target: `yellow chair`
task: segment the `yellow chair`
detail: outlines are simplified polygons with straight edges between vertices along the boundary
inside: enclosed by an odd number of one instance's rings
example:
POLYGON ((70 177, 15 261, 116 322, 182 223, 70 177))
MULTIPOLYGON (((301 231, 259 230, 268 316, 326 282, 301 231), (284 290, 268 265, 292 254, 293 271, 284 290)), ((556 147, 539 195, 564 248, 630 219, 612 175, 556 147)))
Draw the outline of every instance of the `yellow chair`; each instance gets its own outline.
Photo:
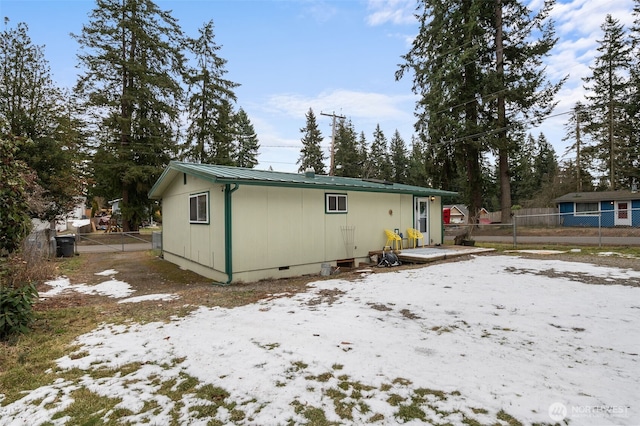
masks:
POLYGON ((386 235, 387 239, 385 246, 390 246, 393 250, 395 246, 396 246, 402 249, 402 239, 399 235, 392 231, 387 229, 384 230, 384 231, 386 235))
POLYGON ((423 243, 422 247, 424 247, 425 242, 424 237, 422 233, 416 229, 412 228, 408 228, 407 230, 408 240, 411 241, 411 245, 414 249, 418 244, 418 240, 422 239, 423 243))

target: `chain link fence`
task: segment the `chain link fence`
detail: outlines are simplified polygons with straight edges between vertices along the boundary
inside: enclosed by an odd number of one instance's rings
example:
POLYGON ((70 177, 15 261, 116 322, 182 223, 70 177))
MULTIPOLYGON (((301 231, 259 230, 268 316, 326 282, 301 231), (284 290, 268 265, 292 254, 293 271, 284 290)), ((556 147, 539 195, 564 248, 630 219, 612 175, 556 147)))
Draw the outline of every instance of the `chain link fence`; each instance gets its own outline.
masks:
POLYGON ((577 214, 573 212, 565 213, 555 212, 531 214, 520 214, 516 211, 512 216, 510 223, 502 223, 486 222, 475 224, 445 224, 445 240, 456 244, 469 245, 470 241, 488 242, 512 244, 515 249, 520 244, 586 245, 602 247, 603 245, 628 246, 640 246, 640 208, 616 209, 606 209, 581 212, 577 214))

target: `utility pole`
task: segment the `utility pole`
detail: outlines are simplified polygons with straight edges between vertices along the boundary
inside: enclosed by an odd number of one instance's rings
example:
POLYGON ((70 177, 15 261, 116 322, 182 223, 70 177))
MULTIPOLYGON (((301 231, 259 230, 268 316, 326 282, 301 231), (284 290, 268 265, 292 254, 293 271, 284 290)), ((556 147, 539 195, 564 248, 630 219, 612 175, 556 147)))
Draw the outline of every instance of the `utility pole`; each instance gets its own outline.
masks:
POLYGON ((330 153, 330 168, 329 175, 332 176, 334 175, 334 158, 335 140, 336 118, 345 119, 345 116, 337 115, 333 112, 332 114, 328 114, 321 112, 321 115, 332 117, 332 135, 330 153))

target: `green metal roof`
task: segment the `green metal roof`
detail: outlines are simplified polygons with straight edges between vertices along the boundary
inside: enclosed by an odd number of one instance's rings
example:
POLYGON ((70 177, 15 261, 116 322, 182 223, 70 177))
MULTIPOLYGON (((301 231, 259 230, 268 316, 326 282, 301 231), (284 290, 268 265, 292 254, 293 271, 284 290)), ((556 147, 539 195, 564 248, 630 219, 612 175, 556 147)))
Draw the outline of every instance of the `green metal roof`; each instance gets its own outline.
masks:
POLYGON ((322 175, 312 175, 260 170, 218 165, 188 163, 172 161, 149 192, 149 197, 153 199, 161 199, 164 191, 177 174, 184 173, 217 184, 233 184, 301 188, 313 188, 329 190, 342 190, 385 193, 412 194, 418 196, 447 196, 458 195, 454 192, 423 187, 373 180, 322 175))

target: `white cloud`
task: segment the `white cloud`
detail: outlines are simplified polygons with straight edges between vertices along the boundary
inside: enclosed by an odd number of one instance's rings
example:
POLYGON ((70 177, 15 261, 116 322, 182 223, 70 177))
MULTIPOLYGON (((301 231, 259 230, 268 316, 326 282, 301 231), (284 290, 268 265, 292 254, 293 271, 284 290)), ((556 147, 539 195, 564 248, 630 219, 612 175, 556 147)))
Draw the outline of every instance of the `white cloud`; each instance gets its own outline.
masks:
POLYGON ((367 23, 372 26, 382 25, 389 22, 398 25, 414 24, 416 20, 414 16, 416 4, 415 0, 369 0, 368 9, 370 12, 366 19, 367 23))
POLYGON ((414 95, 389 95, 378 93, 353 91, 341 89, 321 93, 314 97, 307 97, 297 94, 277 94, 270 97, 264 106, 273 111, 278 111, 291 117, 304 120, 304 116, 311 107, 317 117, 321 112, 341 114, 352 118, 385 120, 392 119, 398 119, 405 120, 411 117, 411 113, 401 106, 408 102, 412 104, 414 95))

